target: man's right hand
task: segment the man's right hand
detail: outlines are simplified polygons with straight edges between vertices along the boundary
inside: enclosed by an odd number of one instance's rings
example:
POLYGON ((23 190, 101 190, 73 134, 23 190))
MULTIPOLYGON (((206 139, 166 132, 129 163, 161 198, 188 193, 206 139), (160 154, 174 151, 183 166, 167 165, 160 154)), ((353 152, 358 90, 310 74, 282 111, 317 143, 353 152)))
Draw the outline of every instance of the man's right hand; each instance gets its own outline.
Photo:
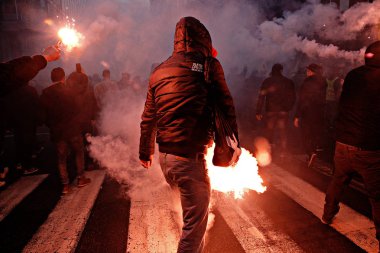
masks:
POLYGON ((56 46, 50 46, 44 49, 42 53, 42 54, 45 58, 48 61, 46 62, 51 62, 59 59, 61 54, 60 51, 59 47, 55 45, 56 46))
POLYGON ((153 155, 151 155, 149 159, 149 161, 140 160, 141 165, 145 168, 148 169, 151 167, 153 158, 153 155))
POLYGON ((261 114, 256 114, 256 119, 259 121, 261 121, 263 117, 263 115, 261 114))
POLYGON ((294 118, 294 125, 297 129, 299 126, 299 118, 294 118))

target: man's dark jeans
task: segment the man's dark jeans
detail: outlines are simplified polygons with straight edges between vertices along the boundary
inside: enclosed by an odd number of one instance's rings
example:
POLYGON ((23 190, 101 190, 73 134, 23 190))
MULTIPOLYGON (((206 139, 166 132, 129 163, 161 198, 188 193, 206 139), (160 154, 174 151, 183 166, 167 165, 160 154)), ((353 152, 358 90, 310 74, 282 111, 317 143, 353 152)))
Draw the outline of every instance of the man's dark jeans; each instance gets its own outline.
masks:
POLYGON ((204 235, 206 230, 209 210, 208 210, 210 199, 210 184, 205 161, 203 155, 195 158, 187 158, 164 153, 160 153, 160 165, 166 180, 171 187, 178 187, 180 192, 181 202, 183 213, 183 223, 182 233, 178 248, 178 253, 199 253, 203 251, 204 243, 204 235))
POLYGON ((69 184, 69 178, 67 170, 67 160, 70 147, 75 156, 76 165, 77 173, 77 177, 83 176, 84 172, 84 146, 82 134, 77 136, 73 137, 68 140, 61 140, 56 142, 56 146, 58 155, 58 166, 62 184, 69 184))
POLYGON ((364 184, 368 193, 372 209, 372 214, 376 229, 376 238, 380 240, 380 150, 373 151, 363 150, 357 147, 352 146, 337 142, 336 146, 334 159, 335 163, 335 171, 331 182, 327 190, 324 209, 324 217, 328 220, 333 218, 339 209, 339 203, 344 189, 350 182, 355 172, 360 174, 363 179, 364 184))
POLYGON ((287 112, 267 112, 266 115, 266 136, 268 139, 270 143, 274 144, 275 133, 277 130, 279 141, 280 153, 286 152, 287 148, 287 130, 289 117, 289 113, 287 112))

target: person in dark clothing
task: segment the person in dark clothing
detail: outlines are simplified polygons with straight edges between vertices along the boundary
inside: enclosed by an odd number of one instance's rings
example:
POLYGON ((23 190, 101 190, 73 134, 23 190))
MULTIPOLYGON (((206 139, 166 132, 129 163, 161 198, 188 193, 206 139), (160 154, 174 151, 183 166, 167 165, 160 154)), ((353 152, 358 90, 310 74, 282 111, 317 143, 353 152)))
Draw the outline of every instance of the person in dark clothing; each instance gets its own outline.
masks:
POLYGON ((122 78, 117 82, 119 83, 117 83, 120 90, 132 89, 131 88, 131 75, 127 72, 123 72, 122 74, 122 78))
POLYGON ((10 92, 7 99, 8 107, 8 121, 9 127, 13 130, 16 150, 16 168, 20 171, 22 170, 25 175, 34 173, 39 170, 35 167, 36 165, 34 159, 36 147, 36 130, 39 123, 40 125, 40 106, 38 93, 35 88, 27 84, 20 87, 10 92))
POLYGON ((144 111, 142 115, 139 157, 142 165, 146 168, 151 167, 155 137, 159 147, 161 168, 166 180, 170 186, 179 188, 183 213, 183 226, 177 252, 202 252, 204 244, 204 238, 208 217, 208 209, 210 198, 210 184, 204 157, 207 146, 211 141, 212 115, 210 101, 211 96, 225 115, 237 139, 238 133, 233 101, 225 80, 222 66, 212 54, 212 44, 209 32, 200 21, 192 17, 185 17, 180 19, 176 26, 173 54, 165 61, 153 70, 150 77, 149 86, 144 111), (214 86, 213 93, 209 93, 211 86, 214 86))
POLYGON ((88 151, 87 147, 89 144, 86 138, 90 135, 97 135, 96 123, 95 122, 99 109, 94 94, 93 88, 89 85, 87 76, 82 70, 80 64, 77 64, 77 70, 69 75, 67 83, 71 95, 77 108, 77 121, 75 124, 79 126, 82 130, 82 135, 84 140, 85 148, 84 146, 85 168, 90 171, 99 167, 97 163, 93 160, 88 151))
POLYGON ((309 165, 318 152, 322 151, 323 142, 323 138, 325 130, 324 123, 324 116, 326 92, 327 85, 326 78, 323 77, 323 71, 322 67, 316 64, 310 64, 307 68, 307 76, 300 87, 299 96, 294 119, 294 125, 301 128, 302 138, 304 142, 304 146, 306 153, 310 156, 309 165))
MULTIPOLYGON (((50 46, 43 51, 41 55, 27 56, 16 58, 0 64, 0 106, 3 110, 0 110, 0 153, 3 153, 4 147, 4 137, 6 129, 12 122, 14 129, 18 156, 20 160, 27 169, 26 172, 30 170, 30 159, 31 151, 34 145, 36 116, 37 96, 36 91, 28 84, 38 73, 38 72, 46 67, 47 63, 59 59, 60 55, 59 47, 54 46, 50 46)), ((11 164, 5 164, 2 154, 0 157, 0 171, 11 164)))
MULTIPOLYGON (((77 174, 77 186, 82 187, 90 183, 91 179, 84 177, 84 148, 82 132, 83 126, 82 116, 80 112, 79 107, 70 89, 68 84, 65 83, 65 71, 61 68, 56 68, 52 70, 51 75, 52 85, 44 89, 41 96, 41 103, 44 110, 44 117, 46 125, 49 127, 52 142, 55 143, 58 155, 58 166, 63 186, 62 193, 65 194, 69 192, 69 179, 67 171, 67 161, 69 148, 71 148, 75 155, 77 174)), ((78 73, 81 83, 89 82, 85 75, 78 73)), ((79 82, 74 76, 70 75, 68 82, 79 82)))
POLYGON ((280 156, 283 156, 287 148, 287 128, 289 117, 289 113, 294 105, 296 97, 294 82, 282 75, 283 66, 280 64, 274 64, 272 68, 271 76, 265 79, 260 89, 256 109, 256 116, 257 120, 262 120, 263 116, 262 111, 265 104, 266 118, 266 136, 273 145, 274 131, 278 130, 280 145, 280 156))
POLYGON ((350 182, 354 173, 359 173, 361 176, 369 197, 372 208, 372 214, 376 230, 376 238, 380 241, 380 102, 380 40, 368 46, 365 52, 365 64, 349 72, 345 79, 339 103, 339 110, 336 123, 336 144, 334 160, 335 164, 335 169, 333 177, 327 190, 325 201, 324 212, 322 218, 323 223, 330 224, 339 210, 339 205, 344 189, 350 182))

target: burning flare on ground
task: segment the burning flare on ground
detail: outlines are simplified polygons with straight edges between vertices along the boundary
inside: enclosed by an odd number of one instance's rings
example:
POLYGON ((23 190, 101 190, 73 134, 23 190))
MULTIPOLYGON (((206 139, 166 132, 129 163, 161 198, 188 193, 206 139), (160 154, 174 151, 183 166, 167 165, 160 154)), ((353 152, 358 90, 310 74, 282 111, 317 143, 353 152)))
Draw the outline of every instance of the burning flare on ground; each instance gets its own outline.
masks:
POLYGON ((218 167, 213 165, 212 162, 213 153, 214 146, 209 148, 206 156, 206 161, 209 173, 211 188, 218 191, 226 193, 233 193, 235 198, 243 198, 244 193, 250 190, 253 190, 259 193, 263 193, 267 188, 263 185, 263 180, 258 173, 258 169, 257 162, 256 158, 248 151, 242 147, 242 153, 237 164, 235 166, 225 167, 218 167))
POLYGON ((60 29, 59 28, 58 35, 60 39, 60 43, 66 47, 67 51, 71 51, 73 48, 82 46, 81 45, 81 41, 83 40, 84 36, 74 28, 71 28, 67 26, 60 29))

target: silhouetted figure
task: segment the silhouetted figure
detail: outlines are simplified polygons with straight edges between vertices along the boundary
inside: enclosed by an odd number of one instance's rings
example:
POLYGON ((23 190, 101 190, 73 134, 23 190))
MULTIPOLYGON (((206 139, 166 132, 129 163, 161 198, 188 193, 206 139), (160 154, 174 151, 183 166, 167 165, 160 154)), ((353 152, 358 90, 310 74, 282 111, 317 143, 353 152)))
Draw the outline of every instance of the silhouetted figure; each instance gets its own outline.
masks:
POLYGON ((86 77, 88 81, 87 74, 83 73, 81 65, 77 63, 77 68, 76 72, 71 73, 67 81, 67 85, 70 90, 71 95, 77 108, 77 119, 76 123, 81 127, 85 146, 84 152, 85 160, 85 169, 91 170, 97 168, 97 163, 93 160, 88 151, 88 146, 89 144, 87 140, 87 136, 96 136, 98 133, 95 121, 97 117, 99 110, 94 94, 93 89, 86 80, 86 77))
POLYGON ((34 157, 36 149, 36 133, 37 125, 41 123, 39 97, 35 88, 28 84, 19 87, 8 94, 8 108, 9 112, 8 117, 8 123, 14 134, 16 153, 16 169, 23 172, 25 174, 31 174, 37 171, 34 157))
POLYGON ((127 90, 131 89, 131 83, 132 83, 130 74, 127 72, 123 72, 122 74, 122 78, 117 82, 119 83, 117 83, 120 90, 127 90))
POLYGON ((108 102, 115 97, 114 96, 118 95, 119 88, 116 82, 111 80, 111 77, 110 70, 107 69, 103 71, 103 80, 99 83, 97 83, 94 87, 94 94, 98 105, 100 109, 103 109, 107 102, 108 102))
POLYGON ((380 101, 380 40, 368 46, 365 53, 365 65, 352 70, 347 75, 345 79, 341 96, 339 103, 339 110, 336 125, 336 144, 334 160, 335 164, 335 169, 333 177, 327 190, 325 201, 324 212, 322 218, 322 222, 328 224, 332 223, 334 217, 339 211, 339 203, 343 194, 343 191, 350 182, 355 173, 359 173, 362 178, 369 197, 372 208, 372 214, 376 230, 376 238, 380 241, 380 101))
POLYGON ((299 94, 298 103, 295 114, 294 123, 296 127, 300 126, 305 150, 310 157, 314 157, 317 153, 322 151, 323 141, 325 132, 324 121, 325 123, 324 117, 325 107, 326 89, 327 85, 326 80, 323 76, 323 71, 322 67, 316 64, 310 64, 307 68, 307 76, 300 87, 299 94))
POLYGON ((51 139, 56 146, 58 157, 58 166, 63 186, 62 193, 65 194, 69 192, 69 178, 67 170, 67 161, 69 150, 70 148, 73 152, 75 157, 77 173, 77 186, 82 187, 90 183, 91 179, 84 177, 84 147, 82 134, 83 130, 82 117, 79 106, 74 96, 73 91, 68 87, 77 84, 87 84, 88 82, 87 76, 81 73, 74 73, 69 76, 68 83, 72 82, 68 86, 65 81, 65 71, 61 68, 56 68, 52 70, 51 75, 52 85, 44 89, 41 97, 41 101, 44 111, 46 125, 49 127, 51 139))
MULTIPOLYGON (((40 70, 45 68, 48 62, 57 60, 60 56, 60 52, 58 48, 54 46, 50 46, 43 51, 41 55, 29 56, 20 57, 0 64, 0 147, 0 171, 9 166, 10 161, 5 162, 4 157, 4 136, 6 129, 9 125, 8 121, 11 111, 17 107, 22 110, 22 104, 34 104, 35 100, 34 91, 29 87, 24 87, 38 74, 40 70), (22 99, 16 98, 14 96, 17 92, 24 94, 29 94, 28 98, 23 97, 22 99), (22 90, 16 92, 16 90, 21 88, 22 90)), ((23 135, 23 126, 19 125, 19 120, 16 127, 18 148, 18 156, 21 161, 25 159, 24 163, 27 169, 29 167, 28 154, 30 149, 28 144, 34 141, 30 135, 31 128, 28 128, 27 134, 23 135), (29 147, 24 149, 20 146, 24 141, 29 147)), ((23 114, 30 112, 27 110, 33 110, 33 116, 24 115, 27 118, 32 117, 33 119, 29 125, 34 124, 34 110, 31 108, 24 108, 25 111, 19 112, 23 114)), ((11 115, 11 120, 16 122, 15 115, 11 115)), ((18 115, 21 119, 23 115, 18 115)))
POLYGON ((271 76, 265 79, 260 89, 256 109, 256 116, 257 120, 261 120, 263 117, 262 111, 265 107, 266 129, 266 136, 271 144, 275 144, 273 139, 275 132, 278 132, 279 138, 279 146, 280 156, 283 156, 287 149, 287 132, 289 117, 289 113, 292 109, 296 98, 294 82, 282 75, 283 66, 280 64, 274 64, 271 72, 271 76))

